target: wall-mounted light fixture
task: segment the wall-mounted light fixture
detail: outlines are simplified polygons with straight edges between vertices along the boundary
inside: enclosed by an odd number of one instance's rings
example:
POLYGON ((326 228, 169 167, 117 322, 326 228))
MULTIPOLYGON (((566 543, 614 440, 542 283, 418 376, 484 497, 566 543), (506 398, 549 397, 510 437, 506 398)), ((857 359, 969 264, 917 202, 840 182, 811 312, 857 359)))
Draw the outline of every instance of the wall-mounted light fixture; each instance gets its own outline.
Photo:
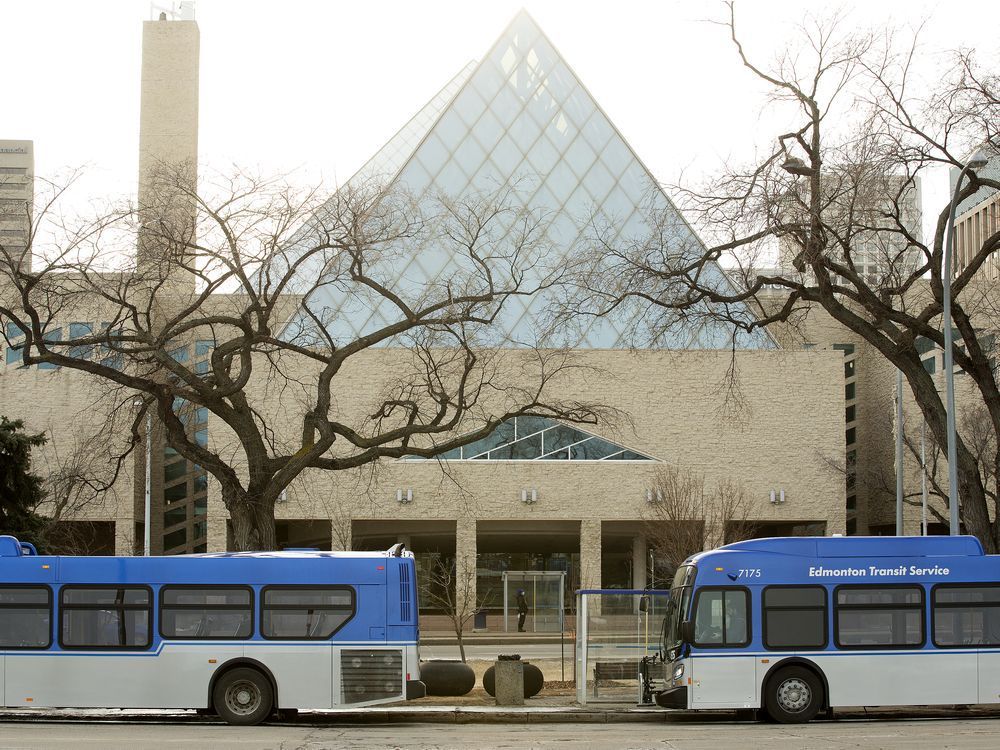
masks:
POLYGON ((661 503, 663 500, 662 490, 658 489, 655 490, 651 489, 646 489, 646 502, 650 504, 655 503, 661 503))
POLYGON ((782 489, 777 491, 772 489, 769 494, 769 499, 771 503, 775 505, 780 504, 784 504, 786 500, 785 491, 786 490, 782 489))
POLYGON ((396 495, 396 499, 398 503, 411 503, 413 499, 413 492, 411 487, 406 489, 397 489, 396 495))
POLYGON ((521 494, 521 501, 526 504, 533 504, 537 502, 537 491, 534 487, 529 489, 522 489, 521 494))

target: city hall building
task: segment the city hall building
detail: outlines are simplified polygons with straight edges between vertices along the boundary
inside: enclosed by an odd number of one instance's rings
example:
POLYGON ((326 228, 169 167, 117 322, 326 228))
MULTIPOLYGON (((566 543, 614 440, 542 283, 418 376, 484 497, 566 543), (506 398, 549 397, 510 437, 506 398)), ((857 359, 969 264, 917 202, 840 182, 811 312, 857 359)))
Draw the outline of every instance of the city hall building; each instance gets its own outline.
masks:
MULTIPOLYGON (((435 459, 383 460, 375 473, 307 471, 292 482, 277 506, 279 545, 331 549, 383 549, 401 540, 423 560, 455 557, 459 575, 474 573, 479 594, 495 606, 504 571, 565 572, 565 589, 662 586, 646 535, 656 514, 658 476, 670 466, 704 478, 706 485, 737 483, 747 495, 757 536, 881 532, 893 510, 854 477, 871 461, 885 462, 883 444, 892 442, 892 377, 856 336, 818 318, 807 340, 747 336, 733 354, 728 333, 705 328, 665 346, 636 349, 628 338, 637 322, 626 318, 602 320, 582 331, 572 349, 584 368, 562 385, 564 398, 605 404, 623 418, 594 425, 573 425, 536 417, 519 418, 481 441, 435 459), (726 409, 725 387, 736 357, 741 409, 726 409)), ((523 204, 551 212, 548 241, 556 253, 571 246, 596 211, 625 233, 641 234, 645 205, 676 211, 640 159, 533 19, 521 12, 480 60, 463 67, 363 168, 355 180, 377 178, 418 196, 435 192, 457 197, 494 185, 518 183, 523 204)), ((150 474, 152 552, 158 554, 224 550, 232 544, 228 515, 211 477, 191 466, 155 433, 148 463, 142 450, 102 496, 73 509, 63 522, 87 529, 93 551, 129 555, 142 546, 147 464, 150 474)), ((199 31, 195 21, 162 19, 144 24, 139 184, 154 161, 197 161, 199 31)), ((50 444, 36 452, 39 473, 63 471, 59 459, 92 446, 127 442, 127 430, 94 433, 100 389, 79 372, 19 367, 15 340, 3 354, 0 390, 4 413, 50 435, 50 444)), ((344 376, 339 388, 358 397, 344 411, 366 414, 364 398, 391 373, 396 352, 389 347, 368 351, 344 376)), ((543 299, 530 299, 507 322, 511 339, 529 338, 542 324, 543 299)), ((410 283, 442 274, 450 259, 429 252, 399 262, 410 283)), ((196 410, 190 426, 199 441, 215 446, 226 438, 206 410, 196 410)), ((381 312, 342 309, 334 316, 337 325, 361 334, 381 312)), ((27 176, 26 150, 1 149, 3 175, 27 176)), ((196 341, 175 354, 198 367, 210 354, 211 342, 196 341)), ((258 384, 250 389, 278 415, 296 406, 258 384)), ((64 326, 99 325, 82 314, 68 317, 64 326)), ((337 311, 338 300, 331 295, 326 307, 337 311)), ((289 322, 299 313, 289 305, 289 322)))

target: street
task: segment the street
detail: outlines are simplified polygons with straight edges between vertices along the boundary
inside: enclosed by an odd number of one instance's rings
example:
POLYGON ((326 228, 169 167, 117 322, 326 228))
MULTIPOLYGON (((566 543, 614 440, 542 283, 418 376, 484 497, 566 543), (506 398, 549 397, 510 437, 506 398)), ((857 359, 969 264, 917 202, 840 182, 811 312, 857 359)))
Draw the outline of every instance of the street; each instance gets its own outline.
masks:
MULTIPOLYGON (((474 644, 465 646, 466 658, 472 660, 488 660, 492 663, 499 653, 518 653, 525 659, 560 659, 560 643, 534 644, 523 644, 513 643, 505 645, 482 645, 474 644)), ((459 659, 459 650, 457 645, 422 645, 420 647, 420 655, 422 659, 459 659)), ((574 653, 574 643, 568 638, 563 647, 563 654, 567 660, 571 660, 574 653)))
POLYGON ((0 747, 45 750, 143 750, 157 748, 212 748, 216 750, 320 750, 324 748, 522 748, 526 747, 665 748, 672 750, 716 750, 732 746, 747 750, 778 748, 837 750, 841 748, 927 749, 954 748, 992 750, 997 747, 1000 724, 995 718, 977 719, 871 720, 846 720, 795 726, 785 726, 717 720, 693 722, 582 724, 554 723, 532 724, 426 724, 394 723, 378 725, 318 724, 301 723, 242 728, 196 722, 161 723, 19 722, 0 724, 0 747))

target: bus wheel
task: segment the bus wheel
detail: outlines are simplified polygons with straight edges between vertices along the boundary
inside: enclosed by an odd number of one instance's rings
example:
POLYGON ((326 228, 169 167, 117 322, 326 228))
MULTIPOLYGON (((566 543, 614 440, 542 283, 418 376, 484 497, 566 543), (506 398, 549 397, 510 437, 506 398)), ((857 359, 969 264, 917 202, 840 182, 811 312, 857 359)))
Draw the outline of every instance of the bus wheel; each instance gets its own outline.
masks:
POLYGON ((821 682, 814 672, 803 667, 791 666, 780 670, 769 680, 765 701, 767 713, 775 721, 781 723, 801 723, 808 722, 816 716, 823 702, 823 688, 821 682))
POLYGON ((271 714, 273 707, 273 693, 269 680, 260 672, 251 668, 234 668, 220 677, 213 690, 214 707, 220 717, 230 724, 239 725, 254 725, 259 723, 271 714))

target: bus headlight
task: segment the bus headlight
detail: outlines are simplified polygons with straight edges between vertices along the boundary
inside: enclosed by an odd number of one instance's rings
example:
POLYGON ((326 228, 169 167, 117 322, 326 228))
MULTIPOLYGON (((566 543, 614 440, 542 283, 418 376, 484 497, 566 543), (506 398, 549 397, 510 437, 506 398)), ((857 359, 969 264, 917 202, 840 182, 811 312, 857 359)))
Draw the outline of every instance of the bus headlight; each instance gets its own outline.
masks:
POLYGON ((673 671, 673 681, 675 684, 680 682, 682 680, 684 673, 684 664, 678 664, 673 671))

